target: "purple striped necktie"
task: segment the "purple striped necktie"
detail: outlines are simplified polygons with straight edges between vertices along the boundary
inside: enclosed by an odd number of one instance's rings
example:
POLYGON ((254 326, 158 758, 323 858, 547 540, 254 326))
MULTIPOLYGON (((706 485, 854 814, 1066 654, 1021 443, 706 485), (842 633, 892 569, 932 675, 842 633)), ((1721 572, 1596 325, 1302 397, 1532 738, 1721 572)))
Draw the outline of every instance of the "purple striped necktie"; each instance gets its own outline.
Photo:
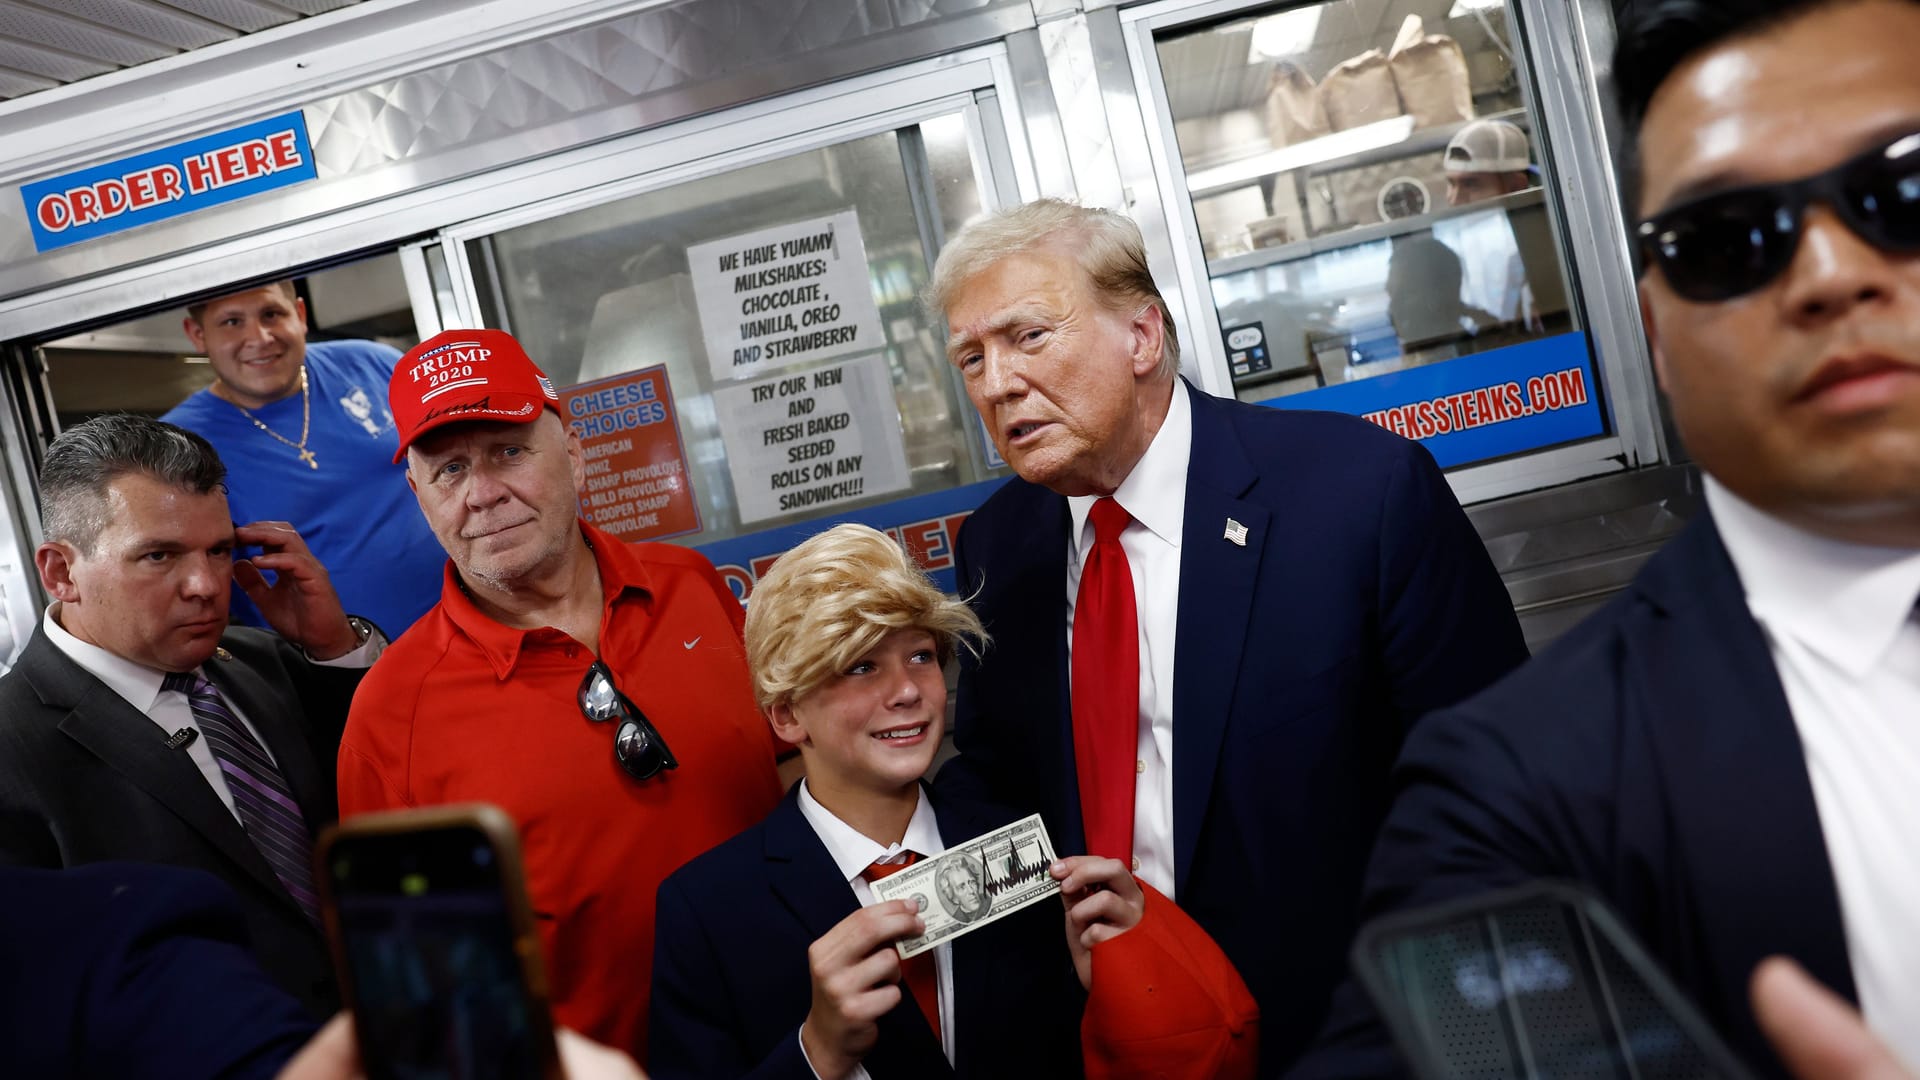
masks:
POLYGON ((293 899, 312 920, 319 922, 319 907, 311 872, 311 839, 304 817, 282 775, 259 743, 223 703, 215 686, 197 673, 168 673, 161 688, 186 694, 194 718, 224 776, 244 830, 293 899))

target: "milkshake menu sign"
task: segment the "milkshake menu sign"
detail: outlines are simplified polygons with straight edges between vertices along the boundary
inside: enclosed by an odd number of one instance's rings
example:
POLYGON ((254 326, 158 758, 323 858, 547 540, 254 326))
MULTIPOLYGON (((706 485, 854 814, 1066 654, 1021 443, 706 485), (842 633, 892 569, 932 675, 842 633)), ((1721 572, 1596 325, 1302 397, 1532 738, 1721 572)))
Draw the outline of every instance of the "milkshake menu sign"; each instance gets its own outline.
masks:
POLYGON ((805 220, 688 247, 687 252, 710 369, 716 382, 730 382, 798 363, 878 350, 885 345, 870 280, 857 211, 847 210, 829 216, 805 220))

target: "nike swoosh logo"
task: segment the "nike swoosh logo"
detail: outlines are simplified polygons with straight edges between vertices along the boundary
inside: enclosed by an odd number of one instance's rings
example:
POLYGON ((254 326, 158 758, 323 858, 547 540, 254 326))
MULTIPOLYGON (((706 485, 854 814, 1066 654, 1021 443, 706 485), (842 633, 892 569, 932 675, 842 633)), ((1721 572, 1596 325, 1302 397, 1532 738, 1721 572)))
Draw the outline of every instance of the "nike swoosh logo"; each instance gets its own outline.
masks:
POLYGON ((689 641, 683 642, 683 647, 688 650, 691 650, 701 639, 701 637, 697 637, 689 641))

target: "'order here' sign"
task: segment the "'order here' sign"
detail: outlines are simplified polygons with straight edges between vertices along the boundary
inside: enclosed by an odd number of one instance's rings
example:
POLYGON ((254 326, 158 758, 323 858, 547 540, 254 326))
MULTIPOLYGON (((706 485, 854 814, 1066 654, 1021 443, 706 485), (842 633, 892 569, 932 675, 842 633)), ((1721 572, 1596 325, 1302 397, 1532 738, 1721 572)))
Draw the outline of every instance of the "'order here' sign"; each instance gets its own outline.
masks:
POLYGON ((171 146, 42 180, 20 188, 37 250, 48 251, 315 178, 316 172, 302 113, 297 111, 171 146))

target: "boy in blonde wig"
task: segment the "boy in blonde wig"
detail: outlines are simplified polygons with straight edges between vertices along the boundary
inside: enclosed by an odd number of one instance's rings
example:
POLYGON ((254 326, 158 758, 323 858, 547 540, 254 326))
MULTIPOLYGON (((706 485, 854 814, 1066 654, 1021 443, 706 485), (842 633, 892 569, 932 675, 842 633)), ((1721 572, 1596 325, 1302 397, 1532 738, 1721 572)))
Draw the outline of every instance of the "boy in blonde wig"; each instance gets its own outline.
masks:
POLYGON ((1150 902, 1157 917, 1141 924, 1150 897, 1117 860, 1087 857, 1060 860, 1050 871, 1062 884, 1067 932, 1050 903, 1031 906, 903 962, 892 945, 925 929, 906 902, 874 903, 870 881, 1025 815, 1020 809, 933 802, 923 781, 946 729, 945 663, 960 649, 983 650, 987 636, 967 605, 940 592, 889 537, 861 525, 841 525, 817 535, 783 556, 757 585, 744 633, 756 697, 778 737, 799 748, 808 773, 767 819, 671 875, 660 890, 649 1069, 654 1077, 906 1077, 1110 1074, 1108 1056, 1138 1058, 1139 1012, 1151 1016, 1158 1049, 1177 1047, 1183 1073, 1202 1054, 1196 1031, 1253 1060, 1251 1000, 1216 949, 1211 954, 1229 977, 1197 991, 1207 1019, 1195 1024, 1165 999, 1192 997, 1187 967, 1212 944, 1183 937, 1169 953, 1164 924, 1185 919, 1165 900, 1150 902), (1143 966, 1113 949, 1133 937, 1163 962, 1143 966), (1093 1047, 1103 1017, 1118 1016, 1124 1038, 1093 1047), (1235 1015, 1226 1005, 1236 987, 1246 1009, 1235 1015), (1102 1002, 1139 999, 1116 1013, 1102 1002), (1082 1058, 1083 1011, 1091 1055, 1082 1058), (1146 936, 1126 933, 1137 925, 1155 926, 1146 936))

